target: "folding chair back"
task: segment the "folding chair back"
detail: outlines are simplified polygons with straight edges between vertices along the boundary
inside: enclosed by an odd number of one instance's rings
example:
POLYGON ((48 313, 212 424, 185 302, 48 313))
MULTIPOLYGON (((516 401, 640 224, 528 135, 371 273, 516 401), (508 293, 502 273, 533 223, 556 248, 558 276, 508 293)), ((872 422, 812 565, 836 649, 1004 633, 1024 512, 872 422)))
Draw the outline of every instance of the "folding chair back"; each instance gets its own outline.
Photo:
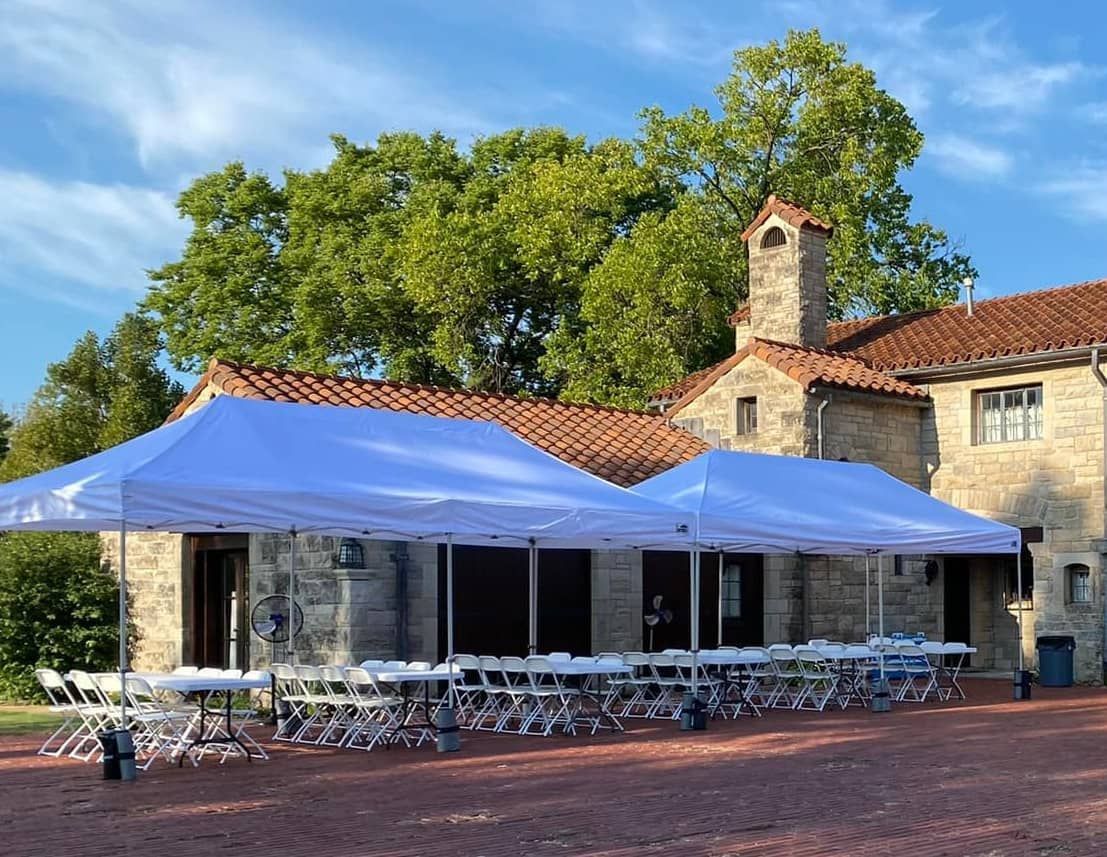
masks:
POLYGON ((195 666, 177 666, 172 672, 173 675, 188 676, 197 674, 199 668, 195 666))
POLYGON ((361 661, 360 668, 368 670, 379 668, 383 665, 384 661, 380 659, 369 659, 361 661))
POLYGON ((406 669, 413 671, 429 671, 431 668, 431 663, 424 661, 412 661, 407 664, 406 669))

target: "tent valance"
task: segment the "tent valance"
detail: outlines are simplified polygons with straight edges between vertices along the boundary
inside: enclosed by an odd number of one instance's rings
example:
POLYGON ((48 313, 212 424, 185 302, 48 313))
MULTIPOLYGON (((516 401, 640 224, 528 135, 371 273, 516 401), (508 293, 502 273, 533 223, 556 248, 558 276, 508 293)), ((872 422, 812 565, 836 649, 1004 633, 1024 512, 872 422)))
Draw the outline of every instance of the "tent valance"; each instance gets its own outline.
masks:
POLYGON ((703 546, 739 552, 841 554, 902 554, 925 553, 1010 554, 1020 551, 1020 530, 955 508, 867 464, 717 450, 708 452, 632 488, 644 497, 674 505, 697 517, 698 542, 703 546))
POLYGON ((179 532, 310 532, 380 539, 424 539, 442 541, 450 533, 455 543, 516 545, 534 542, 549 547, 690 547, 692 516, 606 482, 531 446, 495 424, 357 408, 263 402, 220 396, 186 417, 89 458, 0 487, 0 530, 145 530, 179 532))

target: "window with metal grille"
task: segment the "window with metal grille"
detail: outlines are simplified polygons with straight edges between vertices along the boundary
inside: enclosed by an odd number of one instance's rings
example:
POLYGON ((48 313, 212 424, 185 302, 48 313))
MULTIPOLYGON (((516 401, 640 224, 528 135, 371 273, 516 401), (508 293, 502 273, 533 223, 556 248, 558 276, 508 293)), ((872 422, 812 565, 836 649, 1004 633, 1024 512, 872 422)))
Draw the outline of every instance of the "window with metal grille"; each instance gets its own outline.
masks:
POLYGON ((767 231, 764 235, 761 242, 761 249, 767 249, 782 246, 786 244, 786 236, 783 230, 779 227, 774 226, 767 231))
POLYGON ((1081 564, 1073 564, 1066 567, 1067 572, 1070 603, 1088 603, 1092 602, 1090 569, 1086 566, 1081 564))
POLYGON ((984 444, 1039 439, 1043 436, 1043 396, 1041 384, 1027 387, 981 392, 977 394, 978 443, 984 444))
POLYGON ((756 433, 758 424, 757 401, 756 397, 737 398, 736 405, 736 435, 747 435, 756 433))

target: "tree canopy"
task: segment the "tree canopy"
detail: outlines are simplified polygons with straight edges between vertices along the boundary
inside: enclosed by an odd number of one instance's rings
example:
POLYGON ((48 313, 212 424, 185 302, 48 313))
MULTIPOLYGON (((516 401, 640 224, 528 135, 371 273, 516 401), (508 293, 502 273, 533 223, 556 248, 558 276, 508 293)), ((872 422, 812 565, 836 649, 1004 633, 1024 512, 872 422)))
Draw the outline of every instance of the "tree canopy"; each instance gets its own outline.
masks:
POLYGON ((156 325, 143 316, 129 313, 118 323, 110 335, 102 341, 91 331, 80 338, 66 359, 48 366, 45 381, 10 434, 10 452, 0 463, 0 482, 26 476, 100 451, 160 425, 184 392, 156 362, 162 346, 156 325))
POLYGON ((391 133, 363 146, 336 135, 332 163, 314 172, 286 171, 280 184, 238 162, 198 179, 180 196, 179 211, 194 225, 180 258, 151 273, 152 287, 144 305, 159 322, 174 366, 196 372, 212 354, 245 361, 639 406, 649 392, 726 355, 732 346, 724 318, 747 296, 746 251, 738 237, 772 192, 795 201, 836 225, 827 269, 832 316, 905 311, 947 303, 973 267, 940 229, 910 216, 911 200, 899 180, 920 154, 924 139, 902 105, 879 87, 872 71, 848 60, 845 47, 809 30, 735 52, 732 72, 716 91, 718 105, 670 115, 657 106, 644 110, 638 139, 589 141, 556 128, 517 129, 476 139, 466 150, 442 134, 391 133))

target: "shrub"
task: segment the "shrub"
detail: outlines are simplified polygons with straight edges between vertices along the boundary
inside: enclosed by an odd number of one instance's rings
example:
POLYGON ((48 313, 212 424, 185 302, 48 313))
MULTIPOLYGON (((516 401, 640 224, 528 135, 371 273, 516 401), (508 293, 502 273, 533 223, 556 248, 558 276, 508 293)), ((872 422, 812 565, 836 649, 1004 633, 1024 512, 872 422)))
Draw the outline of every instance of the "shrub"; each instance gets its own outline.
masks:
POLYGON ((118 662, 118 583, 113 573, 101 563, 100 543, 97 534, 53 533, 0 533, 0 697, 15 699, 41 698, 41 693, 32 671, 37 667, 50 667, 63 671, 73 668, 101 670, 113 668, 118 662))

